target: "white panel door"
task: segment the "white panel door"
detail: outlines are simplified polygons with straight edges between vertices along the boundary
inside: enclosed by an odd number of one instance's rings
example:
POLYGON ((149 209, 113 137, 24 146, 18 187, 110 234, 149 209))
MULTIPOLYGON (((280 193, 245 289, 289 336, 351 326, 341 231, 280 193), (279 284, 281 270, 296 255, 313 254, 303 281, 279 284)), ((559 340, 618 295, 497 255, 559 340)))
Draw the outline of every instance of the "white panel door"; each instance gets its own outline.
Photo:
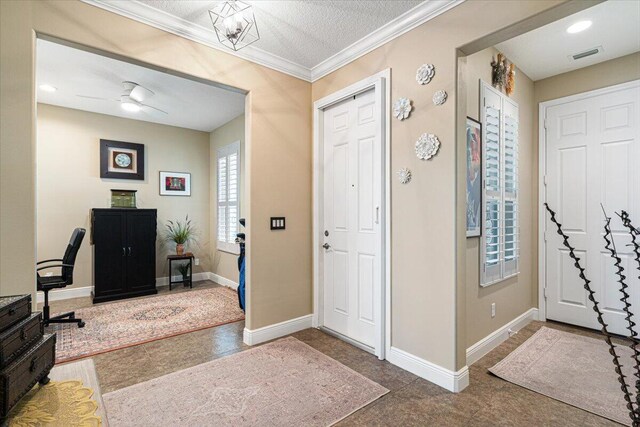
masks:
POLYGON ((323 152, 324 156, 323 237, 324 241, 323 298, 323 322, 325 327, 372 348, 375 347, 376 328, 381 319, 376 318, 376 292, 380 292, 382 282, 380 212, 382 193, 382 149, 378 107, 373 89, 324 110, 323 152))
MULTIPOLYGON (((624 334, 627 323, 622 312, 622 304, 613 261, 604 247, 604 217, 601 204, 612 219, 611 223, 615 244, 625 270, 637 323, 640 318, 640 281, 636 264, 631 251, 629 234, 615 213, 626 209, 636 227, 640 226, 640 90, 638 84, 634 86, 546 108, 546 200, 557 213, 557 217, 586 270, 586 276, 590 280, 610 331, 619 334, 624 334)), ((546 317, 550 319, 592 328, 600 329, 591 303, 566 248, 547 214, 546 221, 546 317)))

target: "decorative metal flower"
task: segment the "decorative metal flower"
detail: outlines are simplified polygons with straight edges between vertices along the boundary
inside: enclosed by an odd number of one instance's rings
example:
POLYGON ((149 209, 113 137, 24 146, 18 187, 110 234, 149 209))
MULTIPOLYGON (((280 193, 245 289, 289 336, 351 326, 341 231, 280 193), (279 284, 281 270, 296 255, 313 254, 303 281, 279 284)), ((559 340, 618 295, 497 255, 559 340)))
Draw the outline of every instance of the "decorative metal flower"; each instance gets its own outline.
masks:
POLYGON ((393 109, 393 113, 396 118, 400 120, 404 120, 404 119, 408 118, 413 108, 411 104, 411 100, 407 98, 403 97, 398 99, 394 104, 393 109))
POLYGON ((416 142, 415 147, 416 154, 419 159, 424 160, 428 160, 432 158, 438 151, 440 146, 440 142, 436 135, 424 133, 420 137, 416 142))
POLYGON ((407 168, 403 168, 399 170, 398 171, 397 173, 400 183, 405 184, 409 183, 411 181, 412 175, 411 171, 407 168))
POLYGON ((439 90, 434 93, 433 97, 433 101, 434 105, 441 105, 445 103, 448 95, 446 91, 442 90, 439 90))
POLYGON ((431 80, 435 74, 435 66, 432 64, 424 64, 416 70, 416 80, 419 84, 424 85, 428 84, 431 80))

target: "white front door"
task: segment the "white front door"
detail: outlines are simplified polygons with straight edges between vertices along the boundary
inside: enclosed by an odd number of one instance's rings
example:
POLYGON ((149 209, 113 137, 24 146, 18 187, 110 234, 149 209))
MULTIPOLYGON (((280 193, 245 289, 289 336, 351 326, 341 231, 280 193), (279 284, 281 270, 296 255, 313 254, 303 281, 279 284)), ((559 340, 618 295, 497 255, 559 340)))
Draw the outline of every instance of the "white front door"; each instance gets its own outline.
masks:
POLYGON ((344 336, 374 349, 376 341, 376 328, 380 326, 379 311, 375 308, 380 297, 382 280, 381 249, 382 149, 381 144, 380 105, 376 105, 375 93, 372 89, 325 109, 323 123, 323 157, 324 161, 323 202, 323 276, 322 309, 324 326, 344 336))
MULTIPOLYGON (((636 227, 640 227, 640 84, 616 88, 591 96, 546 107, 546 200, 550 207, 557 212, 557 217, 582 263, 611 332, 624 335, 626 326, 614 263, 605 247, 603 207, 612 220, 611 225, 617 250, 622 262, 637 323, 640 318, 640 280, 630 243, 630 237, 616 213, 624 210, 628 212, 636 227)), ((585 289, 555 227, 546 213, 546 317, 550 319, 592 328, 600 328, 585 289)))

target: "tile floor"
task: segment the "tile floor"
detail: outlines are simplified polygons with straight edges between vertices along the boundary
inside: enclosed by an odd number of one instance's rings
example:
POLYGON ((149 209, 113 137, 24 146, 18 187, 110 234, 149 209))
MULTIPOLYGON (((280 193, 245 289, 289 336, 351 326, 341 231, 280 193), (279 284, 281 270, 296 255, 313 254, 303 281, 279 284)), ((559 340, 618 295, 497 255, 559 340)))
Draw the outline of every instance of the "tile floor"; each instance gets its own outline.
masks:
MULTIPOLYGON (((459 394, 451 393, 393 365, 316 329, 301 330, 293 336, 389 389, 389 393, 340 422, 341 426, 361 425, 374 426, 549 426, 612 426, 618 424, 595 415, 520 387, 490 375, 487 370, 528 338, 543 325, 584 335, 597 336, 595 332, 552 322, 533 322, 496 349, 470 367, 470 386, 459 394)), ((248 348, 242 341, 243 321, 241 321, 94 356, 102 391, 105 393, 244 350, 248 348)), ((54 312, 74 309, 91 305, 89 297, 51 303, 54 312)), ((200 287, 218 286, 211 282, 194 283, 194 289, 200 287)), ((189 289, 177 288, 171 292, 183 292, 189 289)), ((163 288, 160 292, 169 292, 163 288)))

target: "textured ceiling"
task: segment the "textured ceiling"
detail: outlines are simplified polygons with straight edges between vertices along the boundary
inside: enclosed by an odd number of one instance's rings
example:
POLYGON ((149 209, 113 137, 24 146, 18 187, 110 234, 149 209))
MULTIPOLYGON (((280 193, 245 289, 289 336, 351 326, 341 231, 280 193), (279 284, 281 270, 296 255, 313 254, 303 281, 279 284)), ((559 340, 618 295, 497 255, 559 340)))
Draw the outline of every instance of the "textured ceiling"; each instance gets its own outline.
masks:
MULTIPOLYGON (((313 67, 421 3, 423 1, 393 0, 319 0, 307 1, 257 0, 247 2, 253 5, 257 23, 261 38, 253 46, 272 54, 309 68, 313 67)), ((211 30, 212 28, 208 10, 213 8, 219 1, 181 1, 159 0, 142 0, 138 2, 211 30)))
POLYGON ((501 51, 534 81, 626 55, 640 50, 640 1, 609 0, 547 25, 497 45, 496 48, 501 51), (593 23, 591 27, 581 33, 569 34, 565 31, 569 26, 581 20, 591 20, 593 23), (570 56, 589 50, 602 45, 603 51, 598 54, 574 61, 570 56))
POLYGON ((37 45, 37 62, 36 75, 37 85, 48 84, 57 88, 57 92, 49 93, 38 89, 37 101, 42 103, 132 119, 157 123, 209 132, 236 117, 244 112, 245 96, 239 93, 208 85, 125 62, 50 42, 38 38, 37 45), (122 81, 133 81, 155 92, 154 96, 145 100, 145 104, 164 110, 167 114, 152 111, 133 113, 124 111, 117 101, 123 93, 122 81), (109 100, 86 99, 76 95, 106 98, 109 100))

